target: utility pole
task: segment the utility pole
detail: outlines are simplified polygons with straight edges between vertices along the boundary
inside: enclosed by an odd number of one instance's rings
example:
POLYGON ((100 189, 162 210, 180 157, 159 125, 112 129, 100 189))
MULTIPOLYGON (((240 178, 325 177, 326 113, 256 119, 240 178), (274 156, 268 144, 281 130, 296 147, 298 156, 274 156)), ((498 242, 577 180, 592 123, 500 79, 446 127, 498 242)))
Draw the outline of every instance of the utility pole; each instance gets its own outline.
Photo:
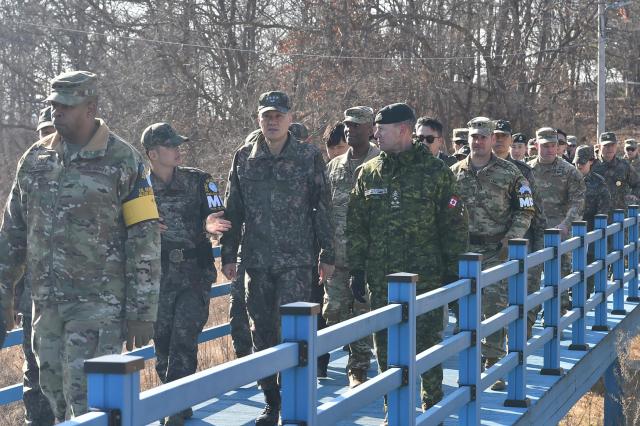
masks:
POLYGON ((599 140, 599 136, 606 131, 606 98, 605 94, 606 90, 606 73, 605 50, 605 36, 606 14, 607 7, 604 0, 600 0, 598 4, 598 64, 597 87, 597 97, 598 101, 597 108, 597 131, 596 140, 599 140))

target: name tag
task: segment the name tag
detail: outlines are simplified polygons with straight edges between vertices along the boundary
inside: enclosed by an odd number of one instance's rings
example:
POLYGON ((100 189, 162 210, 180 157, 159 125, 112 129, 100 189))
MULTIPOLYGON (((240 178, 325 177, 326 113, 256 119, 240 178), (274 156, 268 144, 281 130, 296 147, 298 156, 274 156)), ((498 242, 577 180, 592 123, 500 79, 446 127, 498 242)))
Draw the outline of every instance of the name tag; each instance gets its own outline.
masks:
POLYGON ((365 198, 366 196, 377 195, 383 195, 387 194, 387 189, 385 188, 373 188, 365 191, 365 198))

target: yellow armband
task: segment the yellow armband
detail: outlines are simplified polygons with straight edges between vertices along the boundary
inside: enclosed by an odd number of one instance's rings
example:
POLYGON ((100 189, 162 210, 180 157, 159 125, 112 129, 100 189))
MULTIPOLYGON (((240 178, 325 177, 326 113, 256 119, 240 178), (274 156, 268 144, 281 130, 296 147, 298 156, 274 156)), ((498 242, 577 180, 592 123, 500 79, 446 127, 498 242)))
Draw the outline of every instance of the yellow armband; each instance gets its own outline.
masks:
POLYGON ((125 225, 129 227, 138 223, 146 221, 159 219, 159 215, 152 187, 148 175, 144 175, 144 167, 141 163, 138 178, 132 191, 124 201, 122 205, 123 216, 125 225))

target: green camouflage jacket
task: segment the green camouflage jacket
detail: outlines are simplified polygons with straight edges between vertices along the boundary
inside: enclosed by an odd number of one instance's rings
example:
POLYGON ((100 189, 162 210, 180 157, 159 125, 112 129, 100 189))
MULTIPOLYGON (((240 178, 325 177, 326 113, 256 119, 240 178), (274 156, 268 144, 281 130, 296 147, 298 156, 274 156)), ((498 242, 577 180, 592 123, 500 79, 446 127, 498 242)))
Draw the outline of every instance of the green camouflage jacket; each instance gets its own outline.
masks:
POLYGON ((585 206, 583 218, 587 223, 587 227, 589 231, 594 229, 595 214, 608 214, 612 211, 611 202, 611 195, 609 191, 604 178, 597 173, 591 172, 584 176, 584 181, 586 186, 585 201, 585 206))
POLYGON ((640 192, 640 176, 630 164, 625 160, 620 158, 614 157, 614 159, 608 162, 604 162, 601 158, 594 163, 592 167, 592 171, 604 177, 608 186, 612 201, 612 209, 624 209, 631 204, 637 203, 640 192))

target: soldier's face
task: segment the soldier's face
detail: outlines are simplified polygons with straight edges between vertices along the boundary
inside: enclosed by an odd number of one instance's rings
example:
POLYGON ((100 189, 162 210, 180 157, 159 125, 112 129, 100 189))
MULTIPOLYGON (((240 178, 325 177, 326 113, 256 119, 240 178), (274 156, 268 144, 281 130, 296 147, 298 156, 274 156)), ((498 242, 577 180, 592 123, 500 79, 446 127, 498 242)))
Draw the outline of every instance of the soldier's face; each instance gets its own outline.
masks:
POLYGON ((504 158, 508 155, 509 151, 512 141, 510 134, 502 133, 495 133, 495 143, 493 148, 493 152, 500 158, 504 158))
POLYGON ((357 146, 365 144, 368 144, 370 136, 373 134, 373 125, 369 123, 357 123, 346 121, 344 123, 345 126, 344 131, 345 140, 349 146, 357 146))
POLYGON ((495 136, 492 134, 487 136, 479 134, 468 135, 471 141, 470 147, 472 158, 484 158, 489 157, 495 144, 495 136))
POLYGON ((614 143, 603 145, 602 143, 600 146, 600 151, 602 158, 606 161, 611 161, 615 156, 617 148, 617 145, 614 143))
POLYGON ((587 161, 586 163, 576 163, 576 168, 580 171, 583 176, 587 175, 590 171, 592 163, 591 161, 587 161))
POLYGON ((527 148, 526 150, 526 145, 521 143, 515 143, 517 144, 512 144, 510 151, 511 157, 515 158, 514 159, 522 161, 524 158, 526 154, 527 148))
POLYGON ((171 168, 178 166, 182 163, 182 155, 180 147, 156 146, 150 152, 149 158, 153 166, 160 166, 164 167, 171 168))
POLYGON ((327 153, 329 160, 333 159, 334 158, 347 152, 349 148, 349 146, 346 141, 343 139, 337 145, 329 146, 326 147, 327 153))
POLYGON ((636 148, 635 147, 627 146, 626 148, 625 146, 625 151, 629 159, 634 159, 638 156, 638 152, 636 148))
MULTIPOLYGON (((564 155, 566 151, 567 147, 567 145, 566 143, 562 144, 559 143, 558 145, 557 152, 558 152, 557 155, 560 156, 564 155)), ((559 139, 560 141, 560 138, 559 139)))
POLYGON ((287 137, 289 127, 292 121, 292 117, 290 113, 284 113, 273 110, 271 111, 267 111, 260 113, 258 118, 259 126, 266 139, 277 142, 285 140, 287 137))
POLYGON ((388 124, 376 124, 376 130, 374 136, 378 141, 381 150, 386 152, 395 153, 403 151, 402 140, 403 134, 406 130, 404 125, 396 123, 392 123, 388 124))
POLYGON ((434 156, 438 154, 440 150, 442 143, 442 138, 440 134, 436 131, 430 127, 421 125, 416 127, 416 132, 415 130, 417 136, 433 136, 434 138, 432 144, 424 143, 429 149, 434 156))
POLYGON ((558 150, 557 149, 558 144, 555 142, 549 142, 545 143, 539 143, 539 156, 543 163, 551 163, 556 160, 558 150))
POLYGON ((86 127, 88 121, 93 122, 94 118, 93 112, 92 103, 88 102, 73 106, 66 105, 56 102, 51 102, 52 110, 52 121, 55 129, 65 138, 70 139, 74 139, 75 136, 86 127))

